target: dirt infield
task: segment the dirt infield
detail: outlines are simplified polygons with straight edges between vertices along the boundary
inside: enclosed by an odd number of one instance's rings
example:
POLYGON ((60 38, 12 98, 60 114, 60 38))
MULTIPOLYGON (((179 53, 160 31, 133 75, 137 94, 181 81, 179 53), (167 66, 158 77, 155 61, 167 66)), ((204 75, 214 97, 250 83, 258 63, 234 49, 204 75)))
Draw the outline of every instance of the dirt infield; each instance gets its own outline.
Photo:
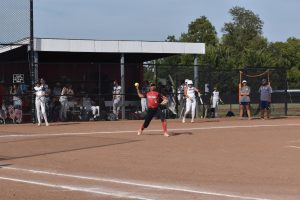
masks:
POLYGON ((300 117, 294 117, 266 120, 240 120, 236 118, 226 119, 198 119, 194 124, 188 123, 183 124, 178 120, 168 120, 168 127, 171 137, 162 136, 161 123, 157 120, 153 121, 141 136, 135 135, 142 121, 93 122, 77 123, 59 123, 38 127, 32 124, 10 125, 0 125, 0 199, 7 200, 78 200, 89 199, 114 200, 118 199, 163 200, 181 200, 185 199, 218 200, 244 199, 255 200, 273 199, 278 200, 300 200, 300 117))

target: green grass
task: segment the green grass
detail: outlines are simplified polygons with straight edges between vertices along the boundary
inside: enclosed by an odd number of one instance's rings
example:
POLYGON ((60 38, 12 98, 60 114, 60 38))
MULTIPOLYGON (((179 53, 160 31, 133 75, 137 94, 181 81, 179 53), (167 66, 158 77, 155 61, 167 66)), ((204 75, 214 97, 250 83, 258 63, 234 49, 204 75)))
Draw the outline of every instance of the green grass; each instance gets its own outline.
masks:
MULTIPOLYGON (((285 114, 285 107, 284 103, 277 104, 277 103, 275 104, 271 104, 271 115, 276 116, 284 116, 285 114)), ((288 104, 288 109, 287 114, 290 116, 300 116, 300 103, 294 103, 292 104, 288 104)), ((220 105, 219 106, 219 116, 222 117, 226 116, 227 112, 230 111, 230 105, 228 104, 222 104, 220 105)), ((231 106, 231 110, 237 117, 239 114, 239 105, 237 104, 232 104, 231 106)), ((251 111, 253 115, 256 111, 258 107, 258 104, 251 104, 251 111)))

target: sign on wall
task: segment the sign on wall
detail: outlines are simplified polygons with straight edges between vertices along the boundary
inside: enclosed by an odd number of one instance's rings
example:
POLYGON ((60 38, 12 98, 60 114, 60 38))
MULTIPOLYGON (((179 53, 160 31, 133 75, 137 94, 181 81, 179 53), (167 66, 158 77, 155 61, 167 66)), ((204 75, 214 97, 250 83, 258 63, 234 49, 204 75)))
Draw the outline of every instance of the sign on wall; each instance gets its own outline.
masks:
POLYGON ((13 74, 13 83, 24 83, 24 74, 13 74))

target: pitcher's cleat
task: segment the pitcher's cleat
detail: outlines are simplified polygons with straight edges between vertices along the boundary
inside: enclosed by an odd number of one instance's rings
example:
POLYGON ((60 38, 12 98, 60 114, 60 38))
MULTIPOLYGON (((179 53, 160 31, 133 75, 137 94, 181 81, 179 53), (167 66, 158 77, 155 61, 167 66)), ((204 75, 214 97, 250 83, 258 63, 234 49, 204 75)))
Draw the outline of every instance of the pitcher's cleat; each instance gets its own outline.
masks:
POLYGON ((164 134, 165 137, 169 137, 170 136, 166 131, 164 134))
POLYGON ((141 135, 142 134, 142 130, 141 129, 139 130, 138 131, 137 135, 141 135))

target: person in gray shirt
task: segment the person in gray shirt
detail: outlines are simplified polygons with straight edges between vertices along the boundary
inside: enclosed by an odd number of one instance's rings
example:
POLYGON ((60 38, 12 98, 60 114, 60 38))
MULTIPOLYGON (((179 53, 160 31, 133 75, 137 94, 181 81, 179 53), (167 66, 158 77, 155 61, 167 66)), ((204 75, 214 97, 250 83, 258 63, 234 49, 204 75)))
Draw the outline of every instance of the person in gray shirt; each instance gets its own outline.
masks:
POLYGON ((240 103, 240 117, 242 120, 243 116, 244 109, 246 109, 247 113, 248 119, 251 119, 250 106, 250 95, 251 89, 248 85, 247 87, 247 82, 248 81, 244 80, 242 82, 242 87, 240 89, 240 95, 239 99, 240 103))
POLYGON ((270 109, 271 97, 272 89, 270 85, 269 86, 266 79, 262 79, 262 84, 259 89, 260 97, 260 103, 261 119, 264 119, 264 114, 266 110, 268 120, 270 117, 270 109))

